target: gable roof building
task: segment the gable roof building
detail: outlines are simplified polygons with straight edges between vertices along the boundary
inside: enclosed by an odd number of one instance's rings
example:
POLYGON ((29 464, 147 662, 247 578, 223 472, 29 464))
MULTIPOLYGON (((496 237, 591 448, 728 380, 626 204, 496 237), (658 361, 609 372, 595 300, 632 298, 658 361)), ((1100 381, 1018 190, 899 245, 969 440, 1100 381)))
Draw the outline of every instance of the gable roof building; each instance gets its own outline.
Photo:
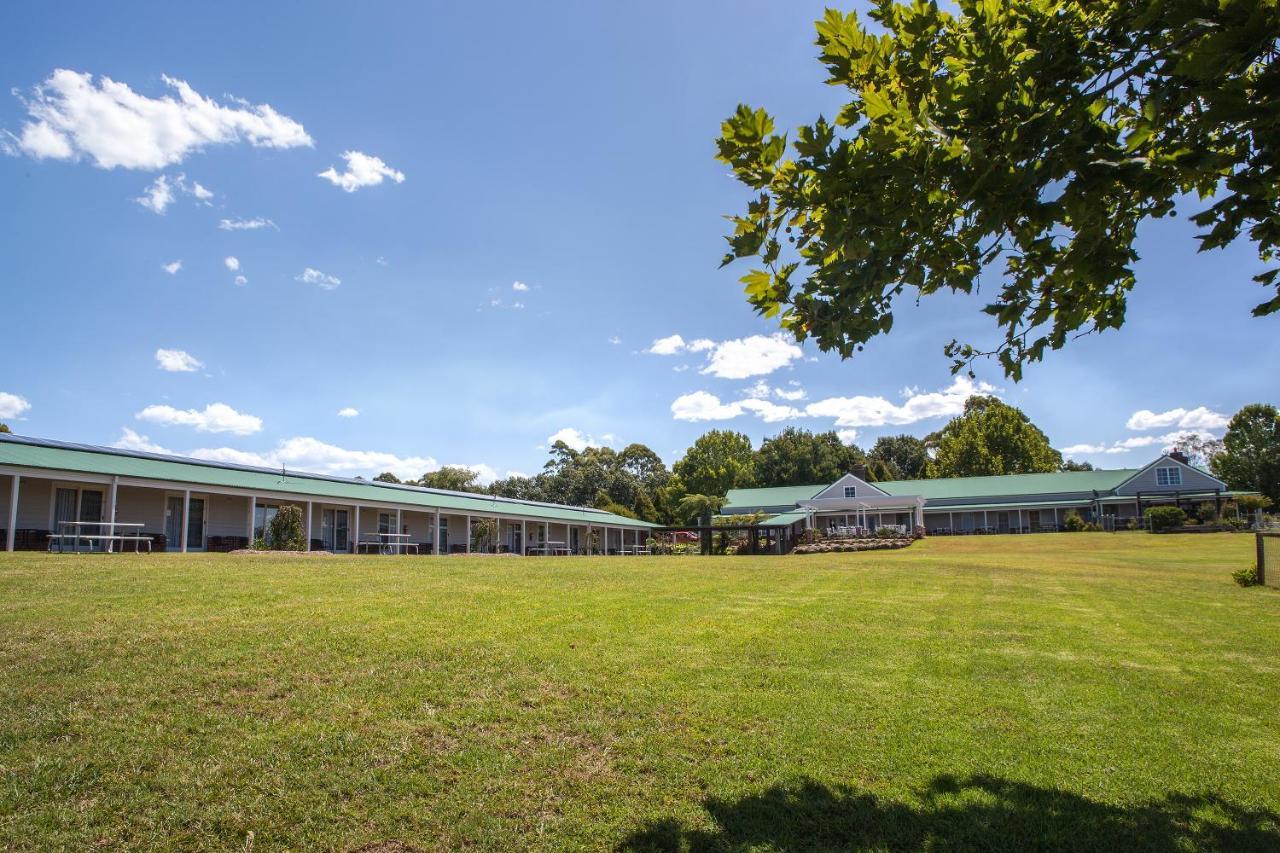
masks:
POLYGON ((790 524, 800 515, 808 526, 819 529, 838 527, 922 526, 932 534, 980 532, 1007 533, 1061 530, 1066 514, 1073 510, 1088 521, 1101 521, 1108 516, 1123 523, 1140 517, 1148 506, 1165 503, 1190 506, 1207 501, 1217 502, 1234 495, 1221 480, 1172 456, 1164 455, 1141 468, 870 482, 851 473, 830 484, 730 490, 721 513, 725 515, 770 514, 761 525, 790 524))
POLYGON ((243 548, 262 535, 280 506, 293 505, 303 509, 305 537, 314 549, 347 552, 403 539, 421 551, 470 552, 472 519, 497 519, 495 548, 516 553, 540 551, 582 552, 593 546, 609 554, 640 546, 655 525, 598 509, 219 462, 0 434, 0 540, 6 549, 40 546, 68 525, 119 525, 142 530, 168 550, 185 551, 243 548))

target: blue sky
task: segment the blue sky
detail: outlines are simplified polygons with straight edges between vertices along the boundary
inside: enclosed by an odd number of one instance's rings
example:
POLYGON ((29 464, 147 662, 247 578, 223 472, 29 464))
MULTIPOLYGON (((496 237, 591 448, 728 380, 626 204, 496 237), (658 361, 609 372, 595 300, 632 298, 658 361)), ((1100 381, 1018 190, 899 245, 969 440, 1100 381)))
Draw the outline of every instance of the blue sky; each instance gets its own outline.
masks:
POLYGON ((1139 279, 1123 331, 1083 339, 1011 384, 990 368, 972 384, 953 379, 940 347, 953 337, 988 344, 998 337, 976 298, 934 297, 918 308, 903 303, 894 332, 849 362, 783 341, 746 305, 736 280, 746 268, 719 270, 725 214, 738 211, 746 196, 712 155, 720 121, 741 101, 768 107, 786 129, 838 108, 840 93, 823 85, 811 38, 822 3, 654 2, 643 4, 341 4, 6 4, 0 11, 0 126, 8 156, 0 156, 0 250, 7 321, 0 339, 0 417, 25 434, 367 476, 389 468, 406 476, 442 464, 480 465, 486 477, 539 470, 549 441, 649 444, 670 463, 706 428, 736 428, 758 440, 788 425, 840 430, 864 447, 883 434, 937 430, 971 390, 989 387, 1026 411, 1058 447, 1108 468, 1143 464, 1179 429, 1221 434, 1222 419, 1247 403, 1276 397, 1277 320, 1248 317, 1266 293, 1248 279, 1260 266, 1250 245, 1198 256, 1186 220, 1153 222, 1141 233, 1139 279))

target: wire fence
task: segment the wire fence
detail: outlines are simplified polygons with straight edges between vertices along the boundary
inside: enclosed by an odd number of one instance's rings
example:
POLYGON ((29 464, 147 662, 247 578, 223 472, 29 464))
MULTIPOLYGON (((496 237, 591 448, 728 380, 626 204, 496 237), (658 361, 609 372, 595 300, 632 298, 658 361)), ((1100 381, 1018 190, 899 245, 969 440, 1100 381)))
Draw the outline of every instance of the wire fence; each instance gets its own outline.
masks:
POLYGON ((1257 569, 1259 583, 1280 589, 1280 528, 1270 528, 1257 531, 1257 569))

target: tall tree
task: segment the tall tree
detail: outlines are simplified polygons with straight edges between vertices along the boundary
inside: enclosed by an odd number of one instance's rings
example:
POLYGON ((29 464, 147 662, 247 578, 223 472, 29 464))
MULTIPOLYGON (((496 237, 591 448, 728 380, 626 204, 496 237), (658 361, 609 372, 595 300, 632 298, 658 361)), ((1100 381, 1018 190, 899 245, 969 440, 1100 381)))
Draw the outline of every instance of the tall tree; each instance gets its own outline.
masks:
POLYGON ((1051 447, 1047 437, 1024 413, 994 397, 975 395, 966 400, 964 413, 950 421, 939 434, 936 455, 927 465, 930 477, 957 477, 1058 471, 1063 463, 1061 454, 1051 447))
POLYGON ((1213 458, 1222 450, 1222 440, 1195 433, 1186 433, 1175 441, 1170 450, 1185 456, 1190 465, 1202 467, 1211 466, 1213 458))
POLYGON ((11 433, 10 429, 5 423, 0 423, 0 433, 11 433))
POLYGON ((869 464, 874 464, 878 462, 884 463, 888 470, 889 475, 881 479, 916 479, 920 478, 929 459, 925 443, 922 439, 906 434, 879 437, 868 455, 869 464))
POLYGON ((400 484, 402 481, 397 476, 390 472, 383 472, 374 477, 374 481, 395 484, 400 484))
POLYGON ((688 450, 683 458, 674 464, 673 470, 690 493, 722 497, 731 489, 753 485, 754 454, 750 439, 744 434, 726 430, 711 430, 698 438, 688 450))
POLYGON ((834 431, 816 434, 796 427, 788 427, 777 435, 764 440, 755 456, 755 484, 762 486, 777 486, 831 483, 850 471, 865 464, 866 458, 859 448, 842 443, 834 431))
POLYGON ((1244 407, 1232 417, 1222 441, 1223 448, 1211 461, 1213 471, 1233 489, 1258 491, 1276 503, 1280 503, 1280 414, 1275 406, 1264 404, 1252 404, 1244 407))
MULTIPOLYGON (((995 355, 1009 378, 1084 331, 1116 330, 1125 321, 1126 299, 1134 284, 1135 237, 1143 220, 1176 214, 1175 203, 1190 192, 1212 203, 1192 216, 1201 250, 1224 247, 1245 233, 1270 265, 1280 249, 1280 197, 1275 192, 1280 139, 1279 5, 1258 0, 960 0, 957 15, 933 2, 874 1, 870 16, 883 32, 865 29, 855 15, 829 10, 815 27, 828 84, 845 88, 849 98, 832 123, 823 118, 796 131, 794 160, 766 111, 742 106, 723 125, 717 155, 753 193, 745 214, 736 217, 725 262, 754 256, 763 263, 742 278, 750 304, 797 336, 848 358, 871 338, 893 328, 895 305, 941 291, 973 293, 983 275, 1003 277, 994 299, 983 307, 1003 331, 1003 341, 991 350, 953 340, 944 348, 958 371, 980 356, 995 355)), ((1268 294, 1252 313, 1259 316, 1280 311, 1280 285, 1274 265, 1255 277, 1268 294)))
POLYGON ((1094 470, 1094 466, 1087 461, 1081 462, 1075 460, 1067 459, 1062 464, 1061 470, 1065 472, 1073 472, 1090 471, 1094 470))
POLYGON ((458 466, 445 466, 437 470, 424 474, 419 483, 424 487, 463 492, 481 492, 485 490, 478 483, 479 473, 470 469, 458 466))

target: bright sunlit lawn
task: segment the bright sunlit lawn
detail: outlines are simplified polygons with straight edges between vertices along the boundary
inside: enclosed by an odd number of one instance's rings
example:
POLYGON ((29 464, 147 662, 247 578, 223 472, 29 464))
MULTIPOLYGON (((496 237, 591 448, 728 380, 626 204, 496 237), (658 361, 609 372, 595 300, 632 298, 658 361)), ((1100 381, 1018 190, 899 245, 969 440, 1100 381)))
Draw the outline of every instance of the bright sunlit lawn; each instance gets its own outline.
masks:
POLYGON ((0 848, 282 848, 624 847, 631 849, 858 847, 880 848, 1277 849, 1280 834, 1280 593, 1236 587, 1229 572, 1251 562, 1252 538, 1242 535, 1155 536, 1141 533, 975 537, 929 540, 899 552, 752 558, 273 558, 218 555, 64 556, 0 553, 0 848))

